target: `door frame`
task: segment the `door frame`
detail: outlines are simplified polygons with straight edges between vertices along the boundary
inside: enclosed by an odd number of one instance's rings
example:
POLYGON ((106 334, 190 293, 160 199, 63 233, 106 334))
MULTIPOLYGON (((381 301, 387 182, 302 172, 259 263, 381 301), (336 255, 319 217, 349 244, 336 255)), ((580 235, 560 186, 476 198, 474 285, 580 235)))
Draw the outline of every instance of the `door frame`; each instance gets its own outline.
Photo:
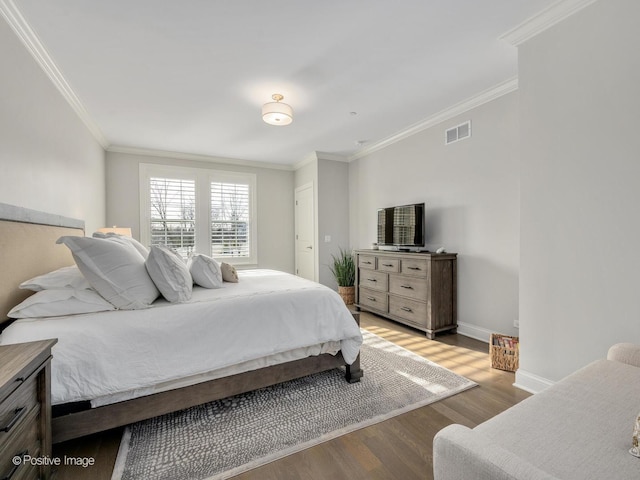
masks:
POLYGON ((315 194, 315 189, 314 182, 310 182, 295 188, 294 195, 294 254, 295 260, 294 268, 297 275, 299 264, 297 243, 298 229, 297 206, 298 196, 301 191, 311 188, 312 212, 313 217, 312 220, 313 257, 314 269, 313 280, 318 282, 319 274, 318 268, 319 260, 316 234, 317 228, 317 221, 316 208, 317 200, 315 194))

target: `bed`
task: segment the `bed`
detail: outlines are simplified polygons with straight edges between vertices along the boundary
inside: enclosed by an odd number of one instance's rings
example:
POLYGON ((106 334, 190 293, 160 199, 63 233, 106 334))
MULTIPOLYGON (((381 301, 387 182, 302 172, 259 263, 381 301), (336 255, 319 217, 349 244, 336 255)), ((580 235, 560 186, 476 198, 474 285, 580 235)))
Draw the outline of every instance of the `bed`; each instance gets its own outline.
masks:
MULTIPOLYGON (((174 304, 159 299, 148 309, 129 311, 122 310, 68 316, 19 320, 3 325, 0 344, 18 343, 56 337, 52 363, 53 443, 97 432, 329 369, 345 367, 347 382, 357 382, 362 375, 358 351, 361 340, 356 314, 352 315, 342 303, 336 304, 337 294, 325 287, 276 270, 240 271, 240 282, 215 290, 194 288, 190 302, 174 304)), ((4 269, 0 284, 0 318, 5 318, 9 309, 23 300, 30 293, 17 288, 21 281, 74 263, 67 247, 54 243, 59 236, 84 236, 84 222, 0 204, 0 262, 4 269)))

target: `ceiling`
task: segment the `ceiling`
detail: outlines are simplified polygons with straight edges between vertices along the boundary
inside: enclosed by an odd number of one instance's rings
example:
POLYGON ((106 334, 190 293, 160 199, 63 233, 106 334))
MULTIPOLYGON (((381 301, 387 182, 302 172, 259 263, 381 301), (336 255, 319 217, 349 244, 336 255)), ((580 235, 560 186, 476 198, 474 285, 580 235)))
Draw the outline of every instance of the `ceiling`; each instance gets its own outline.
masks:
POLYGON ((552 0, 185 0, 178 2, 151 0, 13 0, 88 116, 106 147, 147 149, 291 165, 301 161, 315 151, 346 158, 444 110, 517 75, 517 48, 498 37, 551 4, 552 0), (266 125, 261 118, 261 107, 277 92, 294 108, 294 123, 285 127, 266 125))

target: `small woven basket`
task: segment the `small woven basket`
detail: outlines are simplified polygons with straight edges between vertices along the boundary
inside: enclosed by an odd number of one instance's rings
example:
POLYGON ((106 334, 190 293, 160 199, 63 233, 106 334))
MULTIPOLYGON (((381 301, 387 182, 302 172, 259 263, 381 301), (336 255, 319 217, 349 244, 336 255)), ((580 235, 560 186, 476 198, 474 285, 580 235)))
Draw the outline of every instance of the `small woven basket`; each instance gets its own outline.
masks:
POLYGON ((490 343, 489 350, 491 363, 491 367, 494 368, 507 371, 514 372, 519 368, 519 337, 514 337, 493 333, 490 337, 490 343))
POLYGON ((339 295, 343 298, 343 300, 346 305, 351 305, 355 303, 355 288, 354 286, 346 287, 340 286, 339 285, 338 290, 339 295))

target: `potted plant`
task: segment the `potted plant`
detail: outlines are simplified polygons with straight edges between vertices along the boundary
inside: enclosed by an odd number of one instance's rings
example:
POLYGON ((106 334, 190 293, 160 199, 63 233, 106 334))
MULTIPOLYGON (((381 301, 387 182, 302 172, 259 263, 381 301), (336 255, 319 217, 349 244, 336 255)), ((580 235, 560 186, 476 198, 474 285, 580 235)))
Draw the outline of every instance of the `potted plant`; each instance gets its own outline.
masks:
POLYGON ((355 299, 355 264, 353 256, 351 253, 340 248, 338 256, 332 255, 333 261, 333 265, 329 267, 338 284, 338 292, 343 299, 346 305, 350 305, 354 303, 355 299))

